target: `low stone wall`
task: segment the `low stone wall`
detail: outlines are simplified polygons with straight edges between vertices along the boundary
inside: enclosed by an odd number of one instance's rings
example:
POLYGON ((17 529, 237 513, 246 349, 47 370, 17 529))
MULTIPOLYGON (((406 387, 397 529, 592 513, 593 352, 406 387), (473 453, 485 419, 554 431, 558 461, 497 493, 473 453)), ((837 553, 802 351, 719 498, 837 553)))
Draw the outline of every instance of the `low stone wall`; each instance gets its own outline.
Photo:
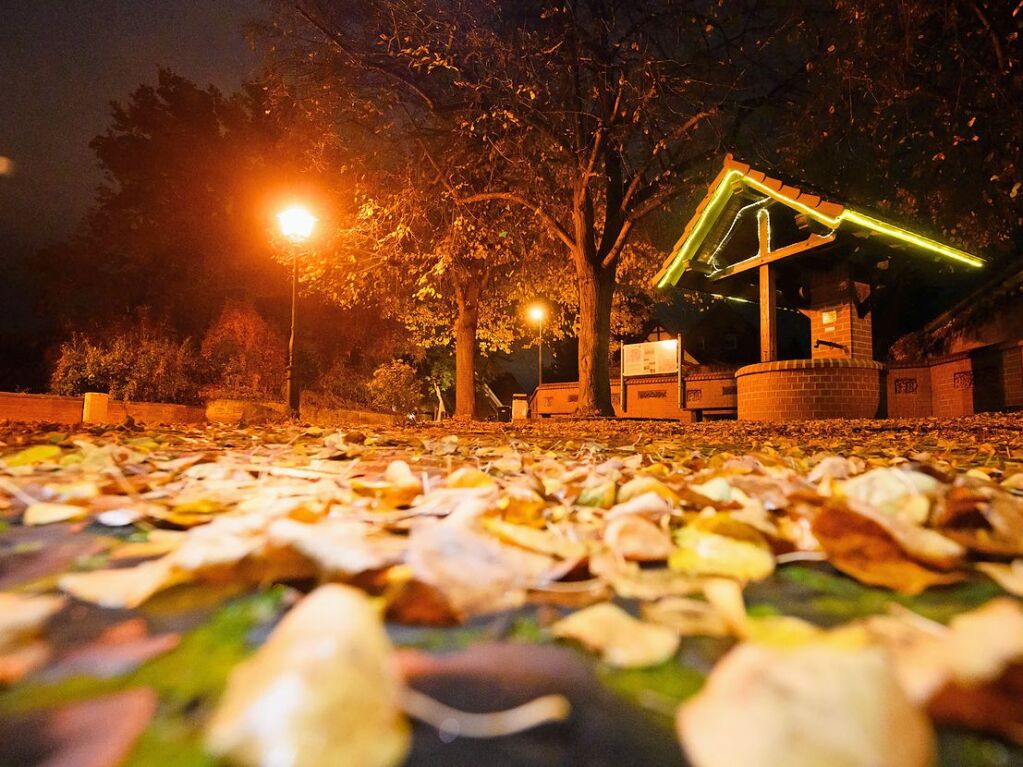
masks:
MULTIPOLYGON (((0 419, 24 422, 47 422, 75 426, 83 421, 84 397, 71 397, 55 395, 11 393, 0 392, 0 419)), ((129 414, 139 424, 203 423, 206 419, 204 408, 164 403, 128 402, 109 400, 106 422, 112 424, 122 423, 129 414)))
POLYGON ((82 422, 84 397, 63 396, 0 392, 0 420, 8 420, 26 422, 47 422, 72 425, 82 422))
POLYGON ((883 414, 881 378, 884 365, 871 359, 810 359, 777 361, 746 366, 735 372, 738 394, 738 416, 740 420, 779 421, 836 418, 873 418, 883 414))
POLYGON ((981 347, 923 362, 895 363, 889 366, 887 385, 888 415, 892 417, 949 416, 971 415, 976 413, 1023 408, 1023 341, 1013 341, 981 347))
MULTIPOLYGON (((252 424, 285 421, 288 416, 286 404, 281 402, 226 399, 217 399, 209 402, 206 408, 205 416, 210 422, 236 424, 244 422, 252 424)), ((393 424, 394 418, 391 414, 368 411, 320 407, 302 403, 299 420, 321 426, 334 426, 352 424, 361 424, 387 426, 393 424)))
POLYGON ((124 402, 111 400, 108 404, 108 419, 110 423, 122 423, 128 415, 137 423, 150 425, 161 424, 197 424, 206 422, 205 410, 203 407, 164 403, 154 403, 124 402))

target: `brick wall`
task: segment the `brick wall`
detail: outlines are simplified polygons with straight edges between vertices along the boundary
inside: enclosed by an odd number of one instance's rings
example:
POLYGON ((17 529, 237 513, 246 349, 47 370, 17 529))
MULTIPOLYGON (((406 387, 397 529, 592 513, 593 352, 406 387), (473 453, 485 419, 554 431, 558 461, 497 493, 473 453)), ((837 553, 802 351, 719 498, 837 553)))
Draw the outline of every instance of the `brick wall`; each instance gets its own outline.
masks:
POLYGON ((44 395, 0 392, 0 420, 8 420, 28 422, 50 422, 64 424, 76 424, 81 422, 84 398, 80 397, 69 397, 53 395, 44 395))
POLYGON ((882 407, 881 386, 882 365, 869 359, 818 359, 814 360, 789 360, 757 364, 741 368, 736 373, 738 392, 738 416, 740 420, 800 420, 816 418, 870 418, 878 416, 882 407))
POLYGON ((700 411, 735 410, 737 405, 737 389, 736 380, 732 371, 723 371, 708 373, 698 373, 689 375, 684 378, 685 407, 687 410, 700 411))
MULTIPOLYGON (((82 423, 84 397, 12 393, 0 392, 0 419, 27 422, 48 422, 71 425, 82 423)), ((171 423, 197 423, 206 421, 204 408, 172 404, 160 403, 125 402, 110 400, 108 406, 108 422, 114 425, 123 421, 128 413, 137 423, 146 424, 171 423)))
MULTIPOLYGON (((840 359, 790 360, 747 366, 738 370, 733 380, 728 372, 691 374, 684 379, 685 410, 677 410, 676 378, 672 375, 636 378, 629 380, 628 417, 691 420, 697 412, 736 407, 737 393, 739 419, 788 420, 843 417, 917 417, 966 415, 985 411, 1023 408, 1023 341, 1013 341, 974 349, 938 359, 914 363, 896 363, 887 368, 869 359, 840 359)), ((577 403, 577 383, 546 384, 531 403, 533 409, 539 401, 539 413, 549 415, 572 415, 577 403)), ((622 416, 618 394, 618 380, 611 386, 616 415, 622 416)))
POLYGON ((928 417, 933 413, 932 404, 931 369, 928 365, 893 365, 888 368, 886 379, 887 401, 887 417, 900 418, 928 417))
POLYGON ((127 402, 110 400, 108 404, 108 421, 115 424, 123 422, 129 414, 136 423, 149 425, 166 424, 187 424, 202 423, 206 421, 205 408, 165 403, 127 402))

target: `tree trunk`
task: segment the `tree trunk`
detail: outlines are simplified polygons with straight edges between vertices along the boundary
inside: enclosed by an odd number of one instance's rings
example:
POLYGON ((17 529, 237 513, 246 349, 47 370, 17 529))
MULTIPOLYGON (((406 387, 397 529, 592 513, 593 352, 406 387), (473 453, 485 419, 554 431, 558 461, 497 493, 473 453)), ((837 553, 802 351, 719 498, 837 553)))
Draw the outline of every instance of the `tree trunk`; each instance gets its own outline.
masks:
POLYGON ((579 289, 578 344, 579 390, 576 414, 581 417, 614 416, 611 398, 609 368, 610 325, 612 301, 615 284, 615 267, 603 268, 587 259, 577 256, 575 260, 579 289))
POLYGON ((455 375, 456 391, 455 418, 476 419, 475 367, 477 344, 477 331, 479 316, 478 296, 473 295, 459 297, 457 301, 458 310, 455 331, 456 368, 455 375))

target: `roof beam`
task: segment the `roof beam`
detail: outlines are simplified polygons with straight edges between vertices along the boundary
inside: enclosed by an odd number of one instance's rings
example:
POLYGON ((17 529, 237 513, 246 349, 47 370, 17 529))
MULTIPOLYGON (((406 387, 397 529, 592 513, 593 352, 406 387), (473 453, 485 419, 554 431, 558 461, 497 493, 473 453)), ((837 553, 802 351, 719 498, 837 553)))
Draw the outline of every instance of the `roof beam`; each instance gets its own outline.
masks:
POLYGON ((709 282, 715 282, 798 254, 833 242, 836 238, 836 233, 832 231, 826 235, 811 234, 807 239, 779 249, 755 256, 711 273, 707 278, 709 282))

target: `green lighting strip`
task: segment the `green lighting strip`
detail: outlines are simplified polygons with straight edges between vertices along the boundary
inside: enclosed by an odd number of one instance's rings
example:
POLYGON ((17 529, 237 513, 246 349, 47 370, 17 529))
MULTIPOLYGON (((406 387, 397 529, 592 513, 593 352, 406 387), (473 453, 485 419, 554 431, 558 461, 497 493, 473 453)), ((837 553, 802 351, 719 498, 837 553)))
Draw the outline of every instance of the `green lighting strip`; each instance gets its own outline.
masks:
POLYGON ((965 252, 849 209, 845 209, 836 217, 826 216, 816 209, 794 200, 736 170, 730 170, 719 182, 691 233, 676 252, 672 262, 658 282, 656 287, 663 288, 676 284, 705 238, 714 222, 731 195, 731 183, 737 180, 799 212, 831 229, 836 229, 845 221, 975 268, 985 266, 984 260, 965 252))

